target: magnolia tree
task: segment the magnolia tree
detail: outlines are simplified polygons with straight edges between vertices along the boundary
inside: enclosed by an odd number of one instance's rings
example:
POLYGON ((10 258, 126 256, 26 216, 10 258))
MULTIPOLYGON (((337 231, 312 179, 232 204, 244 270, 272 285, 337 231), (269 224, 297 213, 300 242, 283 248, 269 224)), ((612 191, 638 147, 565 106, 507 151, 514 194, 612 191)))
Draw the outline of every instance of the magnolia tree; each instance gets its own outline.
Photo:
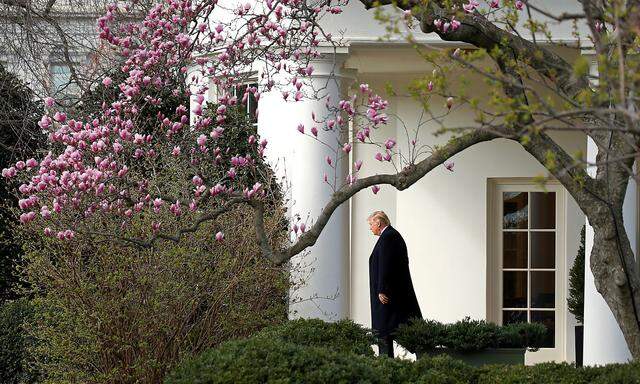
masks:
MULTIPOLYGON (((48 132, 50 152, 41 158, 21 161, 1 172, 4 177, 18 180, 22 224, 65 242, 80 236, 92 236, 149 248, 163 241, 177 241, 240 204, 252 207, 255 215, 256 238, 265 257, 280 265, 315 243, 335 210, 360 190, 371 188, 374 195, 384 183, 403 191, 441 164, 453 171, 449 158, 473 145, 500 137, 515 140, 563 184, 588 218, 595 232, 591 263, 597 286, 618 321, 634 358, 640 357, 640 278, 622 218, 622 206, 638 146, 636 111, 638 8, 635 2, 580 1, 575 13, 552 14, 526 1, 440 1, 399 3, 400 12, 376 14, 391 26, 388 31, 401 33, 437 68, 413 86, 413 95, 421 101, 430 120, 455 134, 443 147, 424 147, 417 142, 417 127, 407 134, 408 150, 400 150, 394 139, 374 140, 372 132, 388 122, 387 101, 363 84, 345 100, 326 100, 326 116, 313 116, 315 126, 296 128, 334 151, 325 160, 335 171, 355 145, 374 145, 381 148, 371 161, 392 162, 397 172, 358 178, 363 162, 355 162, 347 179, 324 176, 335 192, 315 221, 294 224, 291 245, 274 249, 264 229, 266 187, 260 184, 244 185, 239 173, 252 171, 258 159, 242 152, 224 162, 222 154, 234 149, 217 146, 228 111, 268 92, 279 92, 288 103, 320 96, 307 80, 314 72, 312 60, 321 55, 319 47, 340 45, 322 26, 321 19, 341 12, 344 4, 326 1, 268 0, 228 6, 211 0, 172 0, 154 6, 141 23, 115 28, 115 22, 126 12, 113 3, 98 23, 101 38, 125 59, 121 69, 127 78, 118 85, 106 76, 102 84, 118 89, 118 100, 104 105, 100 114, 70 117, 54 109, 54 100, 46 99, 48 109, 39 126, 48 132), (590 73, 587 59, 566 59, 555 51, 548 23, 574 23, 578 42, 589 42, 596 53, 599 76, 590 73), (550 130, 584 131, 598 146, 597 162, 588 164, 581 154, 568 154, 546 132, 550 130), (461 68, 484 77, 488 86, 489 102, 471 98, 448 78, 454 61, 461 68), (168 88, 176 95, 189 95, 193 105, 181 105, 170 113, 157 112, 155 125, 141 119, 140 109, 162 103, 159 95, 168 88), (409 25, 417 23, 420 32, 437 34, 444 40, 468 43, 475 50, 421 50, 409 25), (476 124, 466 127, 444 126, 445 116, 463 105, 475 111, 476 124), (209 84, 201 79, 210 78, 218 95, 213 116, 203 113, 209 84), (101 218, 121 220, 119 231, 99 231, 101 218), (261 76, 258 87, 238 87, 256 70, 261 76), (448 112, 441 116, 430 110, 430 102, 445 102, 448 112), (585 170, 589 164, 598 170, 592 178, 585 170), (141 222, 153 231, 136 231, 141 222), (345 135, 351 123, 353 136, 345 135)), ((261 158, 268 143, 253 134, 247 141, 261 158)), ((360 0, 367 7, 379 7, 390 2, 360 0)), ((224 229, 215 231, 211 241, 224 241, 224 229)))

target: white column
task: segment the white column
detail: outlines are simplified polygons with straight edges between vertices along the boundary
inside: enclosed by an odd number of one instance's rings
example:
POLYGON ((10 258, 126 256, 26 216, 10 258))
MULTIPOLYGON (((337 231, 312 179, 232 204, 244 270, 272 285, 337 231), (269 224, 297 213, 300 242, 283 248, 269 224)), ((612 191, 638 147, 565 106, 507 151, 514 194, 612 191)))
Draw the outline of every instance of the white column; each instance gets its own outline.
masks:
MULTIPOLYGON (((604 299, 596 289, 594 279, 590 266, 590 255, 594 239, 594 232, 587 219, 585 235, 585 286, 584 309, 584 351, 583 360, 585 366, 621 362, 627 362, 631 356, 619 326, 604 299)), ((633 249, 635 249, 636 240, 636 219, 637 211, 635 182, 630 184, 625 197, 623 209, 625 227, 633 249)), ((587 161, 591 163, 595 162, 598 150, 594 141, 588 137, 587 150, 587 161)), ((588 171, 591 176, 595 177, 595 168, 591 167, 588 171)))
MULTIPOLYGON (((319 118, 326 114, 325 97, 297 102, 292 101, 293 95, 285 102, 280 91, 274 91, 262 96, 259 103, 258 133, 268 141, 266 156, 274 167, 279 178, 289 185, 287 196, 290 200, 288 204, 290 215, 299 215, 309 228, 331 197, 333 190, 322 178, 325 171, 331 181, 334 176, 334 170, 325 162, 326 155, 336 159, 333 151, 309 137, 298 132, 297 127, 301 122, 308 133, 313 125, 312 112, 319 118)), ((349 317, 349 268, 350 262, 349 205, 345 203, 335 211, 315 245, 302 254, 292 259, 293 280, 304 279, 304 285, 291 292, 292 300, 300 299, 303 301, 290 305, 290 318, 320 318, 326 320, 335 320, 349 317)), ((320 96, 330 96, 333 103, 338 102, 348 80, 341 70, 345 55, 329 55, 313 62, 314 70, 311 80, 314 88, 321 89, 320 96)), ((348 161, 342 161, 335 165, 335 176, 340 185, 348 175, 348 161)), ((316 123, 320 132, 318 136, 335 147, 339 138, 337 133, 326 132, 316 123)))

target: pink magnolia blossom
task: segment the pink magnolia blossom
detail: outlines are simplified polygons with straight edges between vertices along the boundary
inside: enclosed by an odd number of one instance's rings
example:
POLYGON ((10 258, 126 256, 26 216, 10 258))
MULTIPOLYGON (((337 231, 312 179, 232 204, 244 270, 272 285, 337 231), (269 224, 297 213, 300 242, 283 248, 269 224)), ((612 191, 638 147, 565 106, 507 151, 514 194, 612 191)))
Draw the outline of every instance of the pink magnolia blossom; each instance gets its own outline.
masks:
POLYGON ((464 12, 471 13, 477 8, 481 5, 480 4, 477 0, 469 0, 469 3, 463 5, 464 12))
POLYGON ((454 162, 445 162, 444 165, 446 169, 452 172, 453 172, 454 168, 454 162))
POLYGON ((110 87, 112 83, 112 79, 110 77, 106 77, 102 80, 102 84, 106 87, 110 87))
POLYGON ((329 166, 333 166, 333 161, 331 157, 330 156, 326 156, 325 161, 326 159, 326 161, 329 166))
POLYGON ((300 133, 304 134, 305 130, 305 129, 304 125, 300 123, 299 125, 298 123, 297 129, 300 133))
POLYGON ((383 161, 383 156, 382 154, 378 152, 377 154, 376 152, 375 159, 379 161, 383 161))
POLYGON ((374 195, 378 193, 380 189, 381 188, 377 185, 375 185, 371 187, 372 191, 374 195))
POLYGON ((54 105, 55 101, 52 97, 46 97, 44 100, 45 106, 50 108, 51 107, 54 105))
POLYGON ((446 105, 448 109, 451 109, 453 105, 454 101, 453 97, 448 97, 446 100, 446 105))
POLYGON ((314 125, 311 129, 311 132, 315 138, 316 137, 318 136, 318 130, 314 125))
POLYGON ((354 164, 356 172, 357 170, 358 172, 361 168, 363 164, 363 161, 361 160, 357 160, 354 164))
POLYGON ((342 150, 346 153, 349 154, 352 148, 351 144, 347 143, 346 142, 343 146, 342 150))
POLYGON ((216 241, 222 243, 224 239, 224 235, 223 232, 220 231, 215 234, 215 239, 216 241))

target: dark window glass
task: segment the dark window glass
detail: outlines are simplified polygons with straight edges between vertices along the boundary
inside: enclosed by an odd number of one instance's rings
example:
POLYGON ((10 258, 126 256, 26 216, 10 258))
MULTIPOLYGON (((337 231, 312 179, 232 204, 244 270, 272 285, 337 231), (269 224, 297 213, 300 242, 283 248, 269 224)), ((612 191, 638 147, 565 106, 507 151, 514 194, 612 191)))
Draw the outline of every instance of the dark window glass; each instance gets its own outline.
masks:
POLYGON ((555 272, 551 271, 531 271, 531 308, 555 308, 555 272))
POLYGON ((507 311, 502 311, 503 313, 503 325, 505 325, 513 323, 518 323, 527 322, 527 311, 513 311, 505 310, 507 311))
POLYGON ((555 311, 531 311, 531 322, 540 323, 544 325, 547 329, 547 332, 543 341, 542 347, 547 348, 553 348, 555 345, 555 311))
POLYGON ((535 232, 531 231, 531 268, 548 269, 555 269, 555 232, 535 232))
POLYGON ((527 271, 503 271, 503 308, 527 308, 527 271))
POLYGON ((528 232, 503 232, 503 268, 527 268, 527 244, 528 232))
POLYGON ((540 192, 531 192, 531 229, 555 229, 555 192, 550 192, 546 193, 540 192))
POLYGON ((503 228, 508 229, 526 229, 528 224, 528 196, 527 192, 503 192, 503 228))

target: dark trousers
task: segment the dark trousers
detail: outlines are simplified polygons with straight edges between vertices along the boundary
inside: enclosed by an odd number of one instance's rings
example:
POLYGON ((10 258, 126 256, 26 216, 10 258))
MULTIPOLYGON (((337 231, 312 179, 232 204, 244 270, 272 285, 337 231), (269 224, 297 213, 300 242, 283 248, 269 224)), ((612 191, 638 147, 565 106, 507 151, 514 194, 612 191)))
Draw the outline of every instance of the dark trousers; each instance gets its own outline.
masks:
POLYGON ((389 358, 394 358, 393 337, 394 336, 389 335, 388 336, 379 338, 377 343, 379 348, 379 356, 382 356, 386 354, 389 358))

